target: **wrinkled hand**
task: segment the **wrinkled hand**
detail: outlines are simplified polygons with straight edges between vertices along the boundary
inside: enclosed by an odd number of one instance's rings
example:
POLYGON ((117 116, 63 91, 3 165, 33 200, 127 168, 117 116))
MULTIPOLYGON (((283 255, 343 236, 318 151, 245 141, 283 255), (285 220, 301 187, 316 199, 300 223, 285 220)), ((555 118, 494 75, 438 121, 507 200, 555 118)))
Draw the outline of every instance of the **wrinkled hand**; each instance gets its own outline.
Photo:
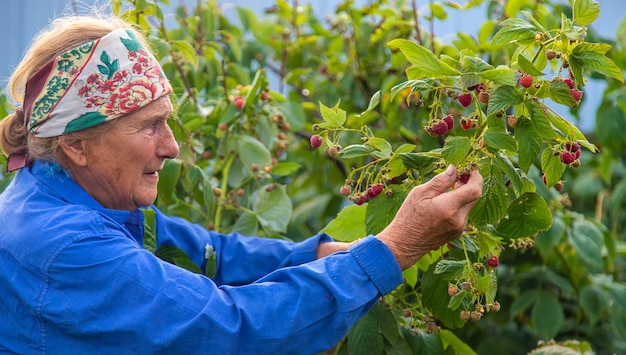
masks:
POLYGON ((389 247, 403 270, 411 266, 427 253, 454 239, 458 238, 465 228, 468 214, 470 210, 482 193, 483 178, 478 171, 473 171, 466 184, 456 182, 456 168, 451 164, 446 171, 437 175, 429 181, 412 189, 398 211, 392 222, 376 236, 389 247), (453 186, 454 190, 448 190, 453 186))

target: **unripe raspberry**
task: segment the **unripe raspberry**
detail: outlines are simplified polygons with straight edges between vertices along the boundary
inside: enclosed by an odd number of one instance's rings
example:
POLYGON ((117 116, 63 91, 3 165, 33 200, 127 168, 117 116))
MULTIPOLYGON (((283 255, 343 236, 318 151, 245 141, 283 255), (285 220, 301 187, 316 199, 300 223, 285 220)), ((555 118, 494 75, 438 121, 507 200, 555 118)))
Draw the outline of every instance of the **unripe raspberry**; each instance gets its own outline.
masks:
POLYGON ((325 149, 325 152, 328 157, 333 158, 333 159, 337 157, 339 151, 337 146, 330 146, 325 149))
POLYGON ((468 321, 470 318, 470 312, 466 310, 461 310, 460 313, 460 318, 464 321, 468 321))
POLYGON ((347 185, 343 185, 340 189, 341 194, 345 196, 349 196, 351 192, 351 187, 347 185))
POLYGON ((518 117, 514 115, 508 115, 507 118, 507 123, 511 128, 515 128, 516 124, 518 120, 518 117))
POLYGON ((478 95, 478 98, 481 103, 486 104, 489 102, 490 96, 491 95, 489 92, 485 91, 481 91, 478 95))
POLYGON ((312 148, 315 149, 319 148, 322 145, 323 139, 321 136, 317 135, 312 135, 310 138, 310 143, 312 148))
POLYGON ((403 312, 403 316, 408 318, 412 316, 412 313, 410 309, 405 309, 403 312))
POLYGON ((459 289, 456 285, 450 284, 448 287, 448 293, 451 298, 459 293, 459 289))
POLYGON ((580 167, 581 163, 579 159, 577 159, 573 161, 570 165, 572 167, 576 168, 580 167))
POLYGON ((471 319, 475 321, 477 321, 481 319, 482 315, 483 314, 477 311, 472 311, 470 314, 471 319))
POLYGON ((218 129, 222 131, 226 131, 228 128, 228 124, 225 122, 223 122, 218 124, 218 129))
POLYGON ((551 50, 547 50, 545 54, 546 54, 546 58, 549 60, 556 58, 557 54, 555 51, 550 49, 551 50))
POLYGON ((498 301, 495 301, 494 303, 490 305, 490 310, 494 312, 496 312, 500 311, 501 307, 501 306, 498 301))
POLYGON ((562 191, 562 190, 564 186, 564 182, 560 180, 556 183, 555 183, 554 187, 556 191, 562 191))

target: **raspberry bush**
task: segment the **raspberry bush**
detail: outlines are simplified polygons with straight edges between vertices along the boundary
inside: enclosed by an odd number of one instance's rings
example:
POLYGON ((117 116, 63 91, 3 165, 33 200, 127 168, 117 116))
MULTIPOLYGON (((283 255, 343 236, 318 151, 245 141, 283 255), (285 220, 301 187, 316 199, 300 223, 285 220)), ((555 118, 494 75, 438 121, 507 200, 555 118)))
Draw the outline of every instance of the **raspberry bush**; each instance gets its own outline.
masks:
MULTIPOLYGON (((175 90, 176 116, 172 127, 182 149, 179 158, 168 162, 161 174, 157 204, 165 213, 181 216, 214 230, 300 240, 322 229, 337 239, 348 241, 381 231, 392 219, 408 190, 454 163, 463 182, 470 170, 478 168, 485 179, 484 191, 461 238, 429 254, 404 273, 405 283, 375 306, 330 353, 496 353, 556 351, 615 353, 626 352, 626 296, 623 233, 624 176, 622 131, 626 128, 626 93, 623 88, 624 38, 612 44, 596 36, 589 27, 597 18, 601 6, 594 0, 574 0, 569 3, 510 1, 431 2, 419 7, 416 1, 382 1, 360 6, 345 0, 326 19, 317 19, 312 6, 276 0, 260 18, 246 8, 234 7, 238 23, 231 22, 216 1, 202 0, 175 8, 174 23, 166 25, 165 0, 111 0, 113 11, 138 24, 148 35, 175 90), (588 80, 604 80, 607 87, 594 132, 585 134, 558 113, 557 107, 568 107, 575 118, 588 80), (461 11, 483 3, 487 16, 475 34, 460 33, 448 44, 433 32, 435 18, 445 21, 450 11, 461 11)), ((180 249, 155 250, 149 215, 145 246, 164 259, 211 277, 213 264, 202 270, 188 262, 180 249)), ((206 258, 215 260, 209 249, 206 258)), ((0 100, 3 110, 10 105, 0 100)))

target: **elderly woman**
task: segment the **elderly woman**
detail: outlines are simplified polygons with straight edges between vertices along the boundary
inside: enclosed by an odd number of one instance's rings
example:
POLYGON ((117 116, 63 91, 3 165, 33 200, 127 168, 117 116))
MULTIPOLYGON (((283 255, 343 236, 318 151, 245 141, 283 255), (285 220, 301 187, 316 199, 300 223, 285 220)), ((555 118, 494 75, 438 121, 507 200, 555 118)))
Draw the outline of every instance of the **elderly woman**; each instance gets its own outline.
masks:
POLYGON ((468 212, 482 192, 482 177, 475 171, 467 183, 455 187, 456 173, 453 166, 411 192, 391 224, 377 236, 368 236, 352 244, 335 242, 323 233, 300 243, 213 233, 179 218, 166 217, 152 205, 157 195, 157 184, 165 159, 177 157, 179 148, 166 121, 173 110, 168 96, 173 90, 139 32, 116 18, 72 17, 55 20, 47 31, 40 34, 11 78, 8 89, 20 108, 1 122, 0 146, 8 158, 8 170, 19 170, 0 200, 0 352, 29 353, 261 353, 315 353, 332 347, 376 301, 402 283, 401 270, 414 264, 424 254, 459 236, 465 225, 468 212), (196 264, 205 265, 204 248, 208 243, 217 252, 217 272, 213 280, 162 261, 142 247, 143 217, 140 207, 155 209, 158 243, 178 246, 187 252, 196 264))

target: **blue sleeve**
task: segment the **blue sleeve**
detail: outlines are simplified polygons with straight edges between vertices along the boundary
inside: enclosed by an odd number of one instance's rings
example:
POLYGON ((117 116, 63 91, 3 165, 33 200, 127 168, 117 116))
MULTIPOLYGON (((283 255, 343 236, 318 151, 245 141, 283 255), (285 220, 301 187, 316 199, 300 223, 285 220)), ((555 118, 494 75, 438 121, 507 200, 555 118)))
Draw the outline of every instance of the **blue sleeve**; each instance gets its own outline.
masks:
POLYGON ((45 324, 47 349, 50 353, 59 353, 71 349, 77 353, 194 353, 206 352, 215 354, 266 353, 314 354, 332 347, 346 334, 352 324, 368 311, 381 295, 388 293, 402 282, 401 271, 389 249, 375 237, 367 237, 347 252, 336 253, 328 257, 300 265, 277 269, 254 282, 243 286, 218 286, 211 280, 162 261, 121 234, 85 236, 65 247, 50 265, 48 290, 41 301, 42 317, 45 324))
POLYGON ((243 236, 236 233, 226 234, 211 232, 198 225, 193 224, 183 219, 166 216, 156 209, 157 224, 156 231, 159 245, 165 244, 174 245, 184 250, 195 264, 200 266, 203 270, 206 264, 205 249, 208 243, 217 254, 217 268, 214 280, 217 284, 240 285, 250 283, 277 269, 289 266, 293 266, 315 260, 317 256, 317 247, 321 243, 333 240, 327 234, 319 234, 304 241, 297 243, 276 239, 243 236))

